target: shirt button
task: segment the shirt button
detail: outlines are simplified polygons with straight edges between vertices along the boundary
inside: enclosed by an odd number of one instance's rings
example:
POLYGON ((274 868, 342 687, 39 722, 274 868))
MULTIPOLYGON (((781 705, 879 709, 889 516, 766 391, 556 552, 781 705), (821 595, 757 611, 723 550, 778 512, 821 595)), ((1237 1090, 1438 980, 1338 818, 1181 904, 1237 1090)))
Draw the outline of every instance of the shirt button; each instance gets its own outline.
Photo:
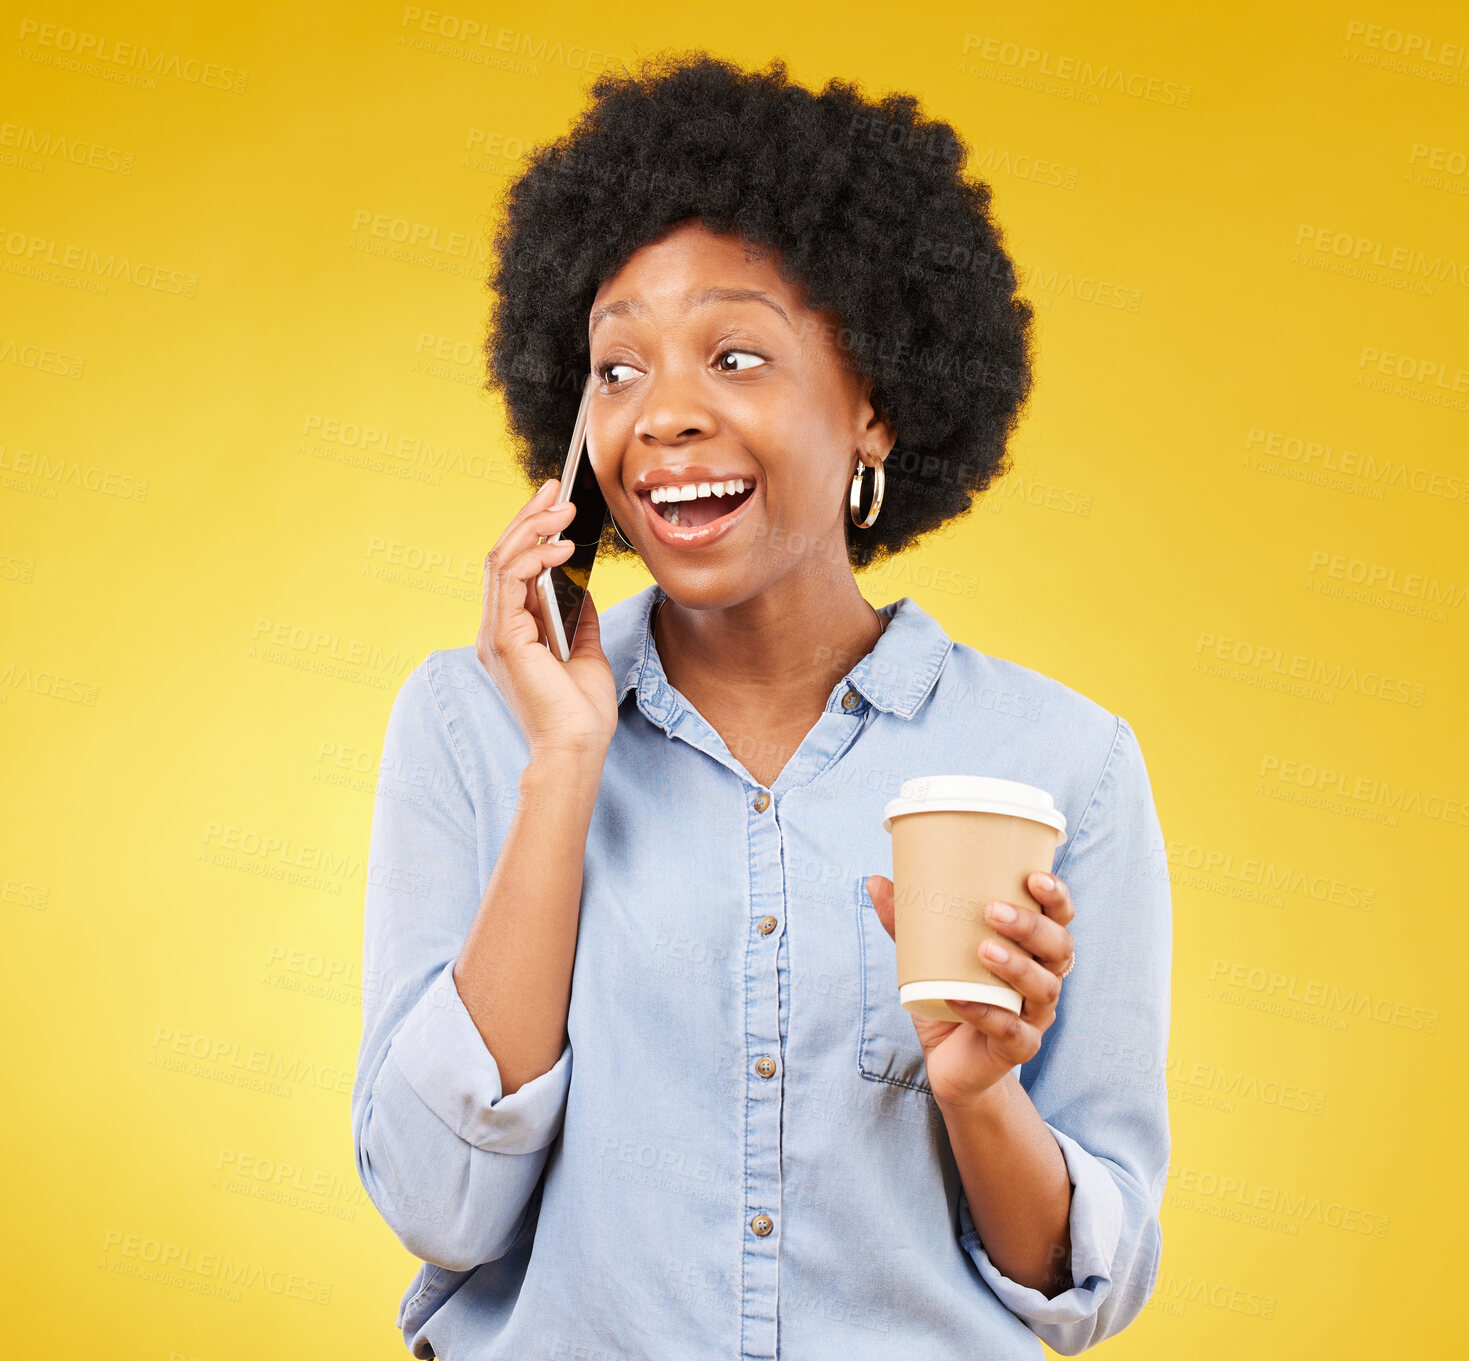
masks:
POLYGON ((755 1070, 763 1079, 770 1079, 776 1072, 776 1064, 769 1056, 762 1056, 755 1064, 755 1070))
POLYGON ((755 799, 753 805, 756 812, 764 812, 770 803, 770 796, 766 792, 762 790, 755 799))
POLYGON ((777 929, 778 921, 774 916, 768 915, 761 919, 758 925, 758 929, 762 935, 767 936, 777 929))
POLYGON ((762 1237, 769 1235, 773 1228, 773 1221, 767 1216, 762 1214, 752 1218, 751 1227, 755 1234, 762 1237))
POLYGON ((843 697, 841 702, 844 709, 850 710, 856 707, 860 702, 860 695, 854 690, 849 690, 843 697))

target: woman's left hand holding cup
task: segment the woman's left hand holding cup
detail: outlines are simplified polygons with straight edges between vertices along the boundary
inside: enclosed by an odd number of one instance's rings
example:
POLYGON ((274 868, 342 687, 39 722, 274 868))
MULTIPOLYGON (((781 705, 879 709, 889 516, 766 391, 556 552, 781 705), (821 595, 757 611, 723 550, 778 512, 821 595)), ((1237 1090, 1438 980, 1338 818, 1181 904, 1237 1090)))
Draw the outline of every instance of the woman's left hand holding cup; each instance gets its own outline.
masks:
MULTIPOLYGON (((951 1110, 983 1104, 997 1083, 1016 1065, 1026 1062, 1039 1050, 1042 1034, 1054 1021, 1063 978, 1074 959, 1074 940, 1068 928, 1075 915, 1069 887, 1057 877, 1039 872, 1029 875, 1026 886, 1042 912, 999 902, 986 904, 986 924, 1022 948, 1010 949, 993 940, 981 945, 978 959, 984 967, 1022 995, 1020 1014, 996 1005, 946 998, 946 1002, 964 1021, 956 1022, 912 1016, 924 1052, 928 1081, 938 1106, 951 1110), (997 958, 991 947, 1005 952, 1006 959, 997 958), (1006 908, 1014 915, 1004 920, 1006 908)), ((893 880, 875 874, 867 880, 867 889, 882 925, 895 940, 893 880)))

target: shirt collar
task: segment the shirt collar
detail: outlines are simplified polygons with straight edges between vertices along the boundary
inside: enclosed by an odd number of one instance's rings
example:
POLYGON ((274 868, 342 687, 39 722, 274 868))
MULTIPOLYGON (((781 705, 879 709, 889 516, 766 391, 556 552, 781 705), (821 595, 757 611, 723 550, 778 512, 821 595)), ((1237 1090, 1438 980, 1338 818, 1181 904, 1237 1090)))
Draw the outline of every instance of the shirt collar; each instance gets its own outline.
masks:
MULTIPOLYGON (((907 595, 876 608, 888 624, 870 651, 850 669, 844 680, 875 708, 901 718, 911 719, 934 687, 954 644, 938 621, 907 595)), ((603 647, 616 683, 616 695, 619 706, 630 689, 638 689, 642 705, 654 713, 673 710, 674 697, 656 649, 650 624, 652 610, 666 594, 656 581, 632 597, 610 608, 603 620, 603 647)))

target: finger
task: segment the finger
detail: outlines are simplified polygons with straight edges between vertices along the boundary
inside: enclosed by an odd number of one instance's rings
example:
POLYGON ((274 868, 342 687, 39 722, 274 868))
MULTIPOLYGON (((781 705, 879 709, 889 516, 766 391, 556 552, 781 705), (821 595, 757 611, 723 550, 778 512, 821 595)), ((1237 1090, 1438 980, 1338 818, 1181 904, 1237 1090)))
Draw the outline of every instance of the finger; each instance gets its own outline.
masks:
POLYGON ((1069 925, 1075 914, 1074 905, 1069 888, 1064 881, 1053 875, 1039 872, 1030 875, 1027 881, 1027 888, 1040 905, 1047 916, 1063 925, 1069 925))
POLYGON ((536 505, 537 500, 548 494, 544 488, 513 517, 486 557, 486 582, 485 603, 487 610, 492 601, 489 577, 492 569, 501 562, 509 562, 526 548, 566 528, 574 516, 574 507, 569 501, 555 505, 536 505))
POLYGON ((865 886, 880 922, 889 935, 895 939, 894 886, 892 880, 880 875, 871 875, 867 880, 865 886))
POLYGON ((537 628, 537 642, 547 646, 550 635, 544 617, 544 606, 539 591, 527 584, 525 608, 535 621, 537 628))
POLYGON ((497 560, 509 561, 526 547, 565 529, 574 517, 574 506, 571 501, 555 502, 557 483, 553 480, 536 492, 510 519, 491 550, 497 560))
POLYGON ((496 547, 510 555, 541 538, 548 538, 565 530, 574 518, 575 508, 572 502, 567 501, 552 505, 540 507, 519 515, 508 525, 496 547))
POLYGON ((521 507, 512 518, 506 529, 514 527, 519 521, 536 512, 554 505, 559 492, 560 482, 558 478, 552 478, 544 482, 521 507))
MULTIPOLYGON (((484 562, 482 604, 482 632, 489 632, 501 603, 500 594, 506 575, 506 564, 514 561, 527 549, 546 548, 569 549, 573 546, 569 540, 539 540, 534 536, 515 544, 503 537, 487 555, 484 562)), ((523 607, 532 609, 529 591, 523 607)), ((538 607, 534 612, 539 620, 538 607)))
POLYGON ((1061 982, 1056 972, 1017 949, 1008 947, 996 940, 986 940, 981 944, 979 955, 984 967, 1003 979, 1018 991, 1037 1010, 1053 1009, 1060 993, 1061 982))
MULTIPOLYGON (((516 517, 492 550, 498 559, 509 561, 528 548, 550 540, 567 528, 574 517, 574 506, 568 501, 534 510, 529 514, 516 517)), ((537 592, 532 589, 527 591, 526 607, 541 622, 537 592)))
POLYGON ((1027 953, 1047 966, 1062 967, 1073 949, 1070 933, 1066 927, 1040 913, 996 900, 986 905, 985 923, 1022 947, 1027 953), (1007 910, 1012 915, 1010 920, 1004 920, 1003 915, 1007 910))
POLYGON ((528 500, 518 508, 507 523, 490 551, 500 560, 507 560, 527 544, 535 541, 536 535, 527 536, 519 531, 529 518, 555 507, 558 483, 554 478, 539 487, 528 500))
POLYGON ((1002 1055, 1018 1063, 1026 1061, 1039 1049, 1040 1031, 1021 1015, 998 1005, 958 999, 945 999, 947 1003, 964 1022, 972 1025, 991 1038, 1002 1055))
POLYGON ((528 613, 527 597, 532 579, 548 566, 564 560, 575 546, 568 540, 556 540, 533 545, 502 565, 496 564, 488 568, 491 574, 490 632, 493 646, 502 653, 522 644, 539 642, 536 619, 528 613))
POLYGON ((599 616, 589 589, 587 589, 573 639, 569 660, 574 661, 584 656, 595 656, 600 654, 600 625, 599 616))

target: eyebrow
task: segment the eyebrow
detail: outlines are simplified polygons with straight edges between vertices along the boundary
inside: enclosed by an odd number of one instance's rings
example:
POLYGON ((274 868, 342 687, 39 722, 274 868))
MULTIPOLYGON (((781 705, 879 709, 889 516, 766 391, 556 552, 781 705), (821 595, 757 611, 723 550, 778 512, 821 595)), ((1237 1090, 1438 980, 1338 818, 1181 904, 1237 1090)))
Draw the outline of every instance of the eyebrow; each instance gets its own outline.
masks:
MULTIPOLYGON (((772 308, 794 332, 795 327, 786 311, 777 300, 761 290, 747 287, 711 286, 689 297, 689 308, 705 307, 717 302, 731 302, 754 301, 772 308)), ((635 300, 618 300, 594 309, 590 316, 589 339, 603 319, 613 316, 648 316, 648 308, 635 300)))

